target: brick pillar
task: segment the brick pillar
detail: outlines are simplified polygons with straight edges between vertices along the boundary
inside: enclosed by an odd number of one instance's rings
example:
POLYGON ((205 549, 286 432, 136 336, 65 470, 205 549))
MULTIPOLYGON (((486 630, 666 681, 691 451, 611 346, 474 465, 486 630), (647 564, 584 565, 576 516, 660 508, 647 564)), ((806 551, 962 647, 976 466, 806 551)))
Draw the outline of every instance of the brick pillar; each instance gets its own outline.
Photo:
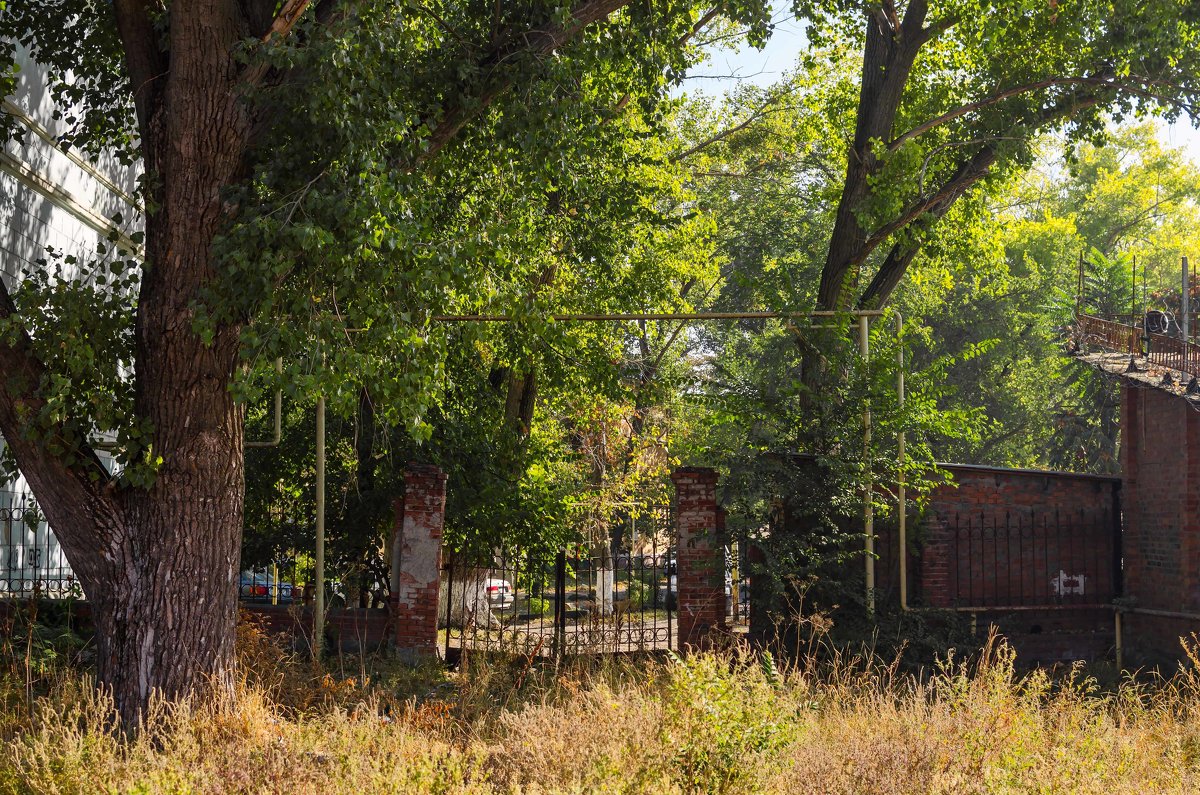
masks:
POLYGON ((439 583, 441 564, 441 543, 443 527, 447 476, 434 466, 410 463, 404 471, 404 499, 397 502, 397 525, 393 540, 393 561, 391 606, 394 623, 393 643, 398 656, 409 661, 436 655, 439 606, 439 583))
POLYGON ((712 644, 713 632, 724 632, 726 624, 723 547, 717 533, 720 519, 715 493, 718 477, 714 469, 686 467, 675 471, 671 476, 676 488, 678 637, 680 650, 688 647, 704 648, 712 644))
MULTIPOLYGON (((953 544, 952 531, 946 521, 936 514, 930 513, 925 530, 924 544, 921 551, 919 581, 922 599, 927 607, 947 608, 952 606, 952 597, 950 585, 950 568, 952 564, 953 544)), ((957 561, 953 561, 953 565, 957 565, 957 561)))

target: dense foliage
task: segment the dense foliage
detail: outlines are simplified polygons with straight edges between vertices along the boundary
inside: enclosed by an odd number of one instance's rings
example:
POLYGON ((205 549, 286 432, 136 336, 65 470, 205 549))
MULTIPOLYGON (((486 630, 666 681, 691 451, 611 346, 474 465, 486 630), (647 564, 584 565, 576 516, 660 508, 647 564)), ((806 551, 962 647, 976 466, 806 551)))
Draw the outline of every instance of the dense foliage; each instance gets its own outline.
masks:
POLYGON ((1156 275, 1191 245, 1190 218, 1163 221, 1168 205, 1194 215, 1190 172, 1143 128, 1123 131, 1117 148, 1099 148, 1108 123, 1148 114, 1194 114, 1200 90, 1200 6, 1181 0, 795 2, 807 35, 794 72, 781 84, 710 103, 673 99, 669 92, 703 53, 704 36, 761 44, 769 33, 762 0, 700 5, 593 0, 577 4, 397 3, 390 0, 113 0, 10 0, 0 8, 6 62, 19 44, 44 69, 71 147, 140 164, 144 232, 121 233, 92 261, 49 256, 12 294, 0 289, 0 422, 11 456, 40 498, 97 612, 102 669, 127 719, 147 707, 153 689, 176 695, 232 661, 235 561, 245 519, 255 527, 248 552, 259 560, 307 546, 310 404, 320 394, 334 413, 335 536, 346 565, 378 566, 397 482, 409 458, 438 462, 454 477, 449 539, 487 552, 516 542, 552 546, 574 536, 604 548, 621 511, 662 498, 664 474, 676 458, 723 467, 735 529, 771 539, 776 579, 787 584, 840 557, 865 499, 887 517, 901 473, 919 494, 938 457, 1106 470, 1116 461, 1111 392, 1054 356, 1055 335, 1069 316, 1076 263, 1086 254, 1089 297, 1115 301, 1122 257, 1156 260, 1156 275), (780 322, 567 324, 552 319, 566 312, 685 311, 696 308, 779 310, 780 322), (278 388, 289 398, 285 444, 255 457, 243 516, 244 412, 278 388), (849 309, 886 307, 862 357, 849 309), (98 435, 113 432, 119 471, 110 475, 95 453, 98 435), (446 314, 503 314, 505 325, 447 324, 446 314), (901 354, 908 363, 908 399, 895 392, 901 354), (900 463, 895 441, 907 432, 908 458, 900 463))

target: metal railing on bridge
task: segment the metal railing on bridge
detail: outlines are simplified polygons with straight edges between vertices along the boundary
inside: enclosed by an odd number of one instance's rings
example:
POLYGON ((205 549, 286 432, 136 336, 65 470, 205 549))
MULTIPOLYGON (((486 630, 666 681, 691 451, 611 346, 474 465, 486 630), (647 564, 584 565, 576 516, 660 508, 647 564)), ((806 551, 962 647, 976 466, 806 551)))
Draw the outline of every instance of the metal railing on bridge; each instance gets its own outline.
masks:
POLYGON ((1127 353, 1132 357, 1145 359, 1153 364, 1193 376, 1200 376, 1200 344, 1172 335, 1144 330, 1145 319, 1140 319, 1142 325, 1137 325, 1138 319, 1128 315, 1117 316, 1117 319, 1109 319, 1081 313, 1076 319, 1081 343, 1097 345, 1117 353, 1127 353), (1133 323, 1121 322, 1132 319, 1133 323))

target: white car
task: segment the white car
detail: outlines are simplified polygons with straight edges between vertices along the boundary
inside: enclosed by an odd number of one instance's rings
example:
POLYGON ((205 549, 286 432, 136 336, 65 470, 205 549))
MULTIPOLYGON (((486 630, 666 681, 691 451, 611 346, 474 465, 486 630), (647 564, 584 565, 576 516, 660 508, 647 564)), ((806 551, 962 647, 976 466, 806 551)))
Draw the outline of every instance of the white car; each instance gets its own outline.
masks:
POLYGON ((506 610, 512 608, 515 601, 515 597, 512 586, 507 580, 496 578, 490 578, 485 581, 485 592, 487 596, 489 606, 495 610, 506 610))

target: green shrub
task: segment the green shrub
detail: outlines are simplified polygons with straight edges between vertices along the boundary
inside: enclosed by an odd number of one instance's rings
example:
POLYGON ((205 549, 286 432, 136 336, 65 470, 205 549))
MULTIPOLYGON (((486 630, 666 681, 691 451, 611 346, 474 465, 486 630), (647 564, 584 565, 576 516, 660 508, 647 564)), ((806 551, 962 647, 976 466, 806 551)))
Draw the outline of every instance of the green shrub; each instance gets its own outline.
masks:
POLYGON ((771 662, 769 670, 748 654, 729 658, 711 655, 690 655, 685 658, 673 657, 667 689, 668 740, 676 749, 675 758, 681 783, 688 792, 720 793, 756 790, 755 779, 766 755, 783 747, 789 742, 796 725, 781 707, 786 698, 779 688, 780 679, 771 662))
POLYGON ((631 610, 642 610, 654 607, 654 587, 640 579, 631 579, 628 583, 627 596, 629 604, 631 610))
POLYGON ((552 611, 550 600, 543 598, 530 596, 528 599, 526 611, 529 615, 537 617, 545 615, 552 611))

